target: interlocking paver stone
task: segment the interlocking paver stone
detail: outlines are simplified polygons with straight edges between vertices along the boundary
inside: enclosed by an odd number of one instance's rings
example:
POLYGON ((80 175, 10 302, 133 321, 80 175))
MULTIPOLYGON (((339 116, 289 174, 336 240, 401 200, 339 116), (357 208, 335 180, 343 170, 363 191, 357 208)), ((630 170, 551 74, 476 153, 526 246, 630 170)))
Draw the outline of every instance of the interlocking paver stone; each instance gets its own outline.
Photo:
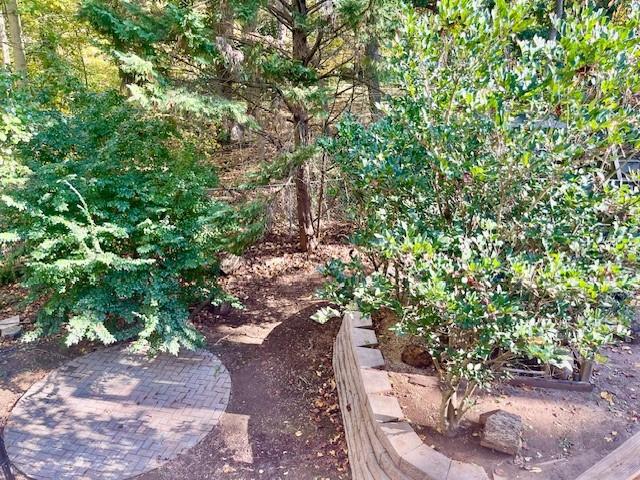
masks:
POLYGON ((185 352, 178 357, 162 355, 152 359, 143 354, 134 354, 120 347, 110 347, 71 361, 32 386, 16 404, 4 432, 6 446, 10 459, 19 470, 35 480, 70 480, 125 479, 155 468, 196 444, 217 424, 228 403, 231 389, 229 373, 216 356, 207 351, 185 352))

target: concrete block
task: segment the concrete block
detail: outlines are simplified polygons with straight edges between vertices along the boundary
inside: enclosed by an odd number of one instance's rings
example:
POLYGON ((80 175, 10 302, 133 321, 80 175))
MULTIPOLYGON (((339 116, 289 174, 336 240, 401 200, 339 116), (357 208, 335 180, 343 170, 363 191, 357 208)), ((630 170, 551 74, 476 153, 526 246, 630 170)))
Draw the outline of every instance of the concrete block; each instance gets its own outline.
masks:
MULTIPOLYGON (((407 474, 411 479, 418 480, 447 480, 450 468, 452 462, 450 458, 439 452, 423 444, 417 448, 401 455, 400 469, 407 474)), ((460 480, 464 478, 460 476, 460 480)))
POLYGON ((352 327, 362 327, 369 328, 373 326, 372 320, 370 316, 364 316, 359 312, 354 311, 350 311, 345 313, 345 317, 344 318, 348 325, 352 327))
POLYGON ((372 330, 360 328, 350 328, 351 337, 351 341, 354 346, 368 346, 377 345, 378 341, 374 331, 372 330))
POLYGON ((382 423, 387 422, 395 422, 403 420, 405 418, 400 405, 395 397, 378 394, 371 394, 367 394, 367 402, 374 419, 378 422, 382 423))
POLYGON ((387 451, 393 461, 399 463, 402 457, 412 451, 424 445, 421 440, 408 423, 404 422, 389 422, 380 424, 376 428, 378 433, 378 437, 382 444, 387 447, 387 451))
POLYGON ((368 470, 372 476, 376 480, 392 480, 378 462, 376 455, 371 451, 366 457, 365 463, 368 470))
POLYGON ((19 325, 14 325, 4 326, 0 327, 0 336, 3 338, 7 338, 12 339, 16 338, 20 335, 22 331, 22 327, 18 324, 19 325))
POLYGON ((447 480, 490 480, 489 477, 483 468, 477 465, 458 461, 452 460, 448 475, 447 480))
POLYGON ((401 471, 398 464, 396 464, 386 452, 378 458, 378 462, 382 470, 393 480, 410 480, 408 476, 401 471))
POLYGON ((383 357, 379 350, 365 347, 355 347, 355 352, 356 360, 358 367, 363 368, 361 367, 372 368, 381 367, 385 365, 383 357))
POLYGON ((383 393, 391 391, 392 388, 387 371, 376 370, 367 368, 361 368, 359 370, 363 383, 365 393, 383 393))
POLYGON ((0 327, 11 326, 18 325, 20 322, 20 317, 16 315, 16 316, 9 317, 2 320, 0 320, 0 327))

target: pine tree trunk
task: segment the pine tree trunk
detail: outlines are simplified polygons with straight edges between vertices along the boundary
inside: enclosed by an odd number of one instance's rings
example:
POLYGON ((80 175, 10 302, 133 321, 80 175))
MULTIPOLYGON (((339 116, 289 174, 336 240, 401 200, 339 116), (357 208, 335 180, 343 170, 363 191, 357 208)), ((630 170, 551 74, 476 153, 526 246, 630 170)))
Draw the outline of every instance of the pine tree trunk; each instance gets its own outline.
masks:
MULTIPOLYGON (((295 175, 296 197, 296 206, 300 247, 302 251, 309 251, 314 250, 317 246, 313 224, 311 202, 307 178, 304 165, 301 165, 296 168, 295 175)), ((302 108, 294 113, 295 145, 297 148, 308 145, 309 141, 309 120, 307 112, 302 108)))
POLYGON ((365 68, 365 73, 368 91, 369 105, 373 120, 377 120, 380 116, 380 111, 377 105, 381 102, 382 94, 377 69, 380 59, 379 46, 377 38, 371 37, 367 43, 365 50, 366 61, 365 68))
MULTIPOLYGON (((304 164, 296 168, 295 177, 298 228, 300 247, 303 251, 309 251, 315 249, 317 245, 312 218, 311 200, 309 192, 309 187, 304 164)), ((308 145, 310 140, 309 115, 305 105, 297 104, 293 109, 294 141, 296 148, 308 145)), ((307 56, 309 55, 308 36, 304 28, 296 23, 292 31, 293 49, 292 53, 294 59, 306 65, 309 60, 307 56)), ((308 15, 306 0, 294 0, 296 13, 300 18, 304 18, 308 15)))
POLYGON ((6 28, 5 19, 5 15, 0 9, 0 45, 2 53, 2 63, 5 67, 10 66, 11 62, 9 41, 6 28))
MULTIPOLYGON (((220 18, 217 28, 217 35, 228 42, 233 32, 233 12, 228 0, 222 0, 219 2, 220 18)), ((232 93, 231 83, 232 81, 232 75, 230 69, 222 62, 218 67, 218 75, 220 83, 220 95, 226 99, 231 99, 232 93)))
POLYGON ((23 41, 22 30, 18 7, 16 0, 6 0, 6 9, 7 21, 9 29, 10 41, 13 53, 14 67, 17 72, 26 77, 27 69, 26 59, 23 41))

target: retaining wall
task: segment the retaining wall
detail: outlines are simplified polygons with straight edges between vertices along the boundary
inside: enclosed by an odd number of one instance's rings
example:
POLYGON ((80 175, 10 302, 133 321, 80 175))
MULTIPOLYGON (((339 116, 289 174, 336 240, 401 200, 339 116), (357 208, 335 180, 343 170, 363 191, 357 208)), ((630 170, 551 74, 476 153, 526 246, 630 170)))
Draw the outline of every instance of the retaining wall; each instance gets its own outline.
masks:
POLYGON ((374 346, 378 343, 369 317, 364 317, 358 312, 346 312, 335 343, 333 362, 347 441, 353 480, 490 480, 484 470, 476 465, 453 460, 424 444, 405 419, 398 401, 392 394, 388 374, 379 368, 384 366, 383 354, 374 346))

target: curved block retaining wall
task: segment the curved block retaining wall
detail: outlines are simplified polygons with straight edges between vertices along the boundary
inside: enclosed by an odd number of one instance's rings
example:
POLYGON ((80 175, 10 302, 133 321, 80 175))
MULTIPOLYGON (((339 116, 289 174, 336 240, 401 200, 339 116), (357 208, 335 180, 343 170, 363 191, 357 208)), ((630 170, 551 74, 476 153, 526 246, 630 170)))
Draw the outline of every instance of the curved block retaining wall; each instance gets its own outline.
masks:
POLYGON ((333 363, 348 446, 352 477, 356 480, 490 480, 484 470, 476 465, 453 460, 424 444, 405 419, 398 401, 392 394, 388 374, 379 368, 385 366, 382 354, 374 347, 378 342, 370 318, 361 316, 359 312, 346 312, 334 348, 333 363))

